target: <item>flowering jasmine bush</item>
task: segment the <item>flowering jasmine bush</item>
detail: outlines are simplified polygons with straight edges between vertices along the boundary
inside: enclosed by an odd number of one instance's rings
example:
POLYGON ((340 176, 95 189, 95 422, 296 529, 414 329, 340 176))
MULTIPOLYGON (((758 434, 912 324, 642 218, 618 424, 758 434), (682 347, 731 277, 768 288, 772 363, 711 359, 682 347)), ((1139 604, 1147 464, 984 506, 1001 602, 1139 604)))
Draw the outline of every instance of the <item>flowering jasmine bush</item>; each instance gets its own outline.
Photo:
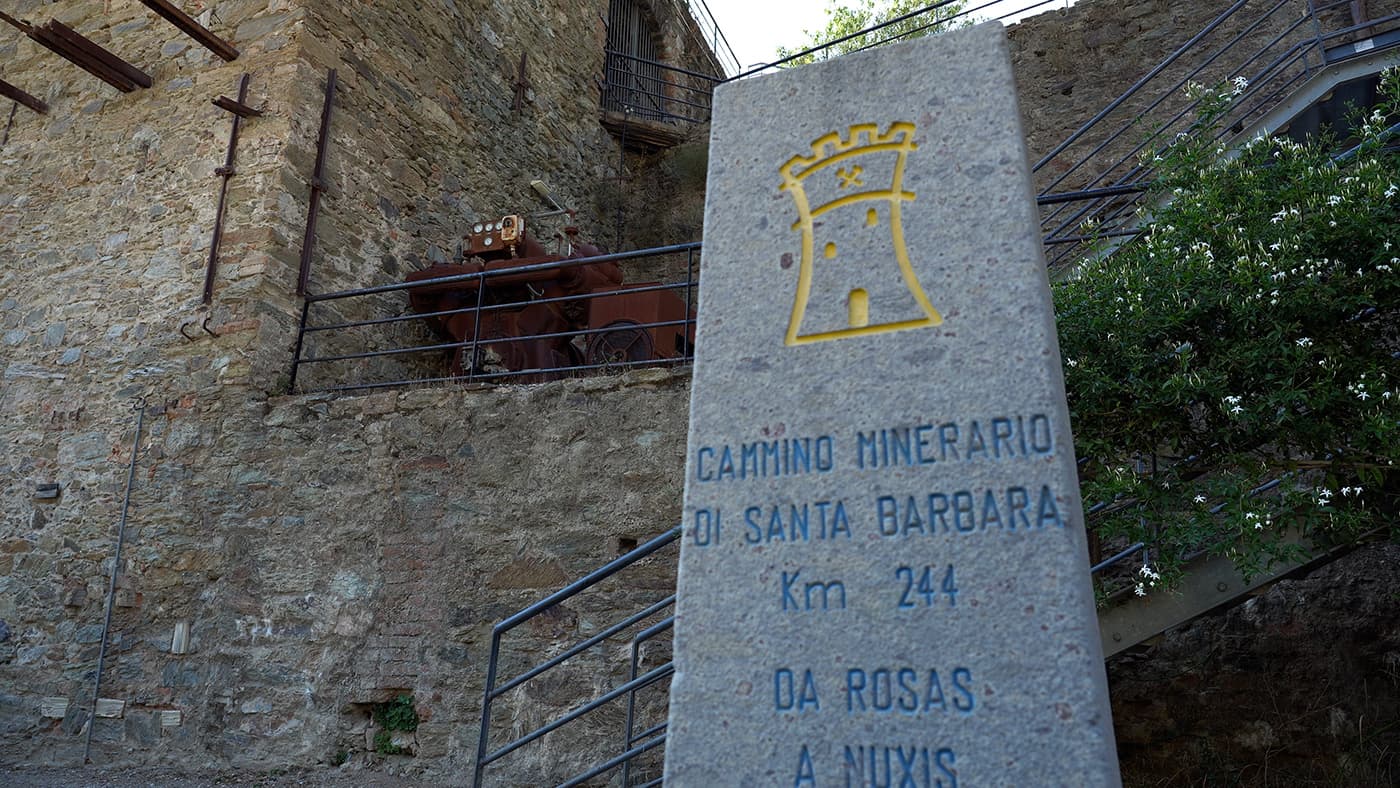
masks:
POLYGON ((1177 578, 1186 554, 1203 548, 1230 556, 1247 575, 1294 551, 1279 536, 1290 526, 1327 541, 1347 540, 1393 521, 1400 475, 1400 285, 1400 153, 1385 150, 1400 107, 1400 74, 1393 69, 1383 77, 1383 102, 1359 124, 1360 147, 1338 159, 1339 144, 1326 138, 1303 145, 1271 137, 1252 140, 1233 156, 1215 141, 1216 125, 1242 87, 1201 92, 1203 111, 1197 134, 1181 136, 1153 160, 1158 175, 1146 204, 1156 204, 1143 236, 1113 254, 1085 262, 1078 277, 1056 285, 1055 295, 1068 392, 1079 456, 1090 460, 1080 472, 1085 504, 1110 503, 1091 523, 1100 536, 1152 543, 1151 566, 1134 579, 1137 594, 1177 578))

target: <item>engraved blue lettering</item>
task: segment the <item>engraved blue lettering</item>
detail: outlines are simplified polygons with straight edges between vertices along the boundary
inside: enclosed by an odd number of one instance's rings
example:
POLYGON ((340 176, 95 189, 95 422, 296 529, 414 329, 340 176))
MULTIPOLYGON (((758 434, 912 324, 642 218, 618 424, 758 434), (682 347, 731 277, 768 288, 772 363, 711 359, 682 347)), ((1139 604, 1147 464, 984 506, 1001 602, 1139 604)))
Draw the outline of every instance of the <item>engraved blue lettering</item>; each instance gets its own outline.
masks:
POLYGON ((911 496, 907 498, 905 520, 903 524, 903 531, 906 536, 912 531, 924 532, 924 524, 919 515, 918 507, 915 498, 911 496))
POLYGON ((759 464, 759 444, 749 443, 740 446, 740 463, 739 478, 744 479, 750 477, 760 477, 759 464))
POLYGON ((834 466, 834 439, 829 436, 819 436, 815 443, 815 459, 818 472, 825 473, 830 472, 834 466))
POLYGON ((890 496, 882 496, 877 499, 878 527, 880 534, 884 536, 897 536, 899 529, 897 514, 897 504, 894 498, 890 496))
POLYGON ((905 748, 901 746, 896 748, 896 754, 901 774, 899 788, 919 788, 914 779, 915 768, 918 758, 919 748, 910 747, 906 756, 905 748))
POLYGON ((771 512, 768 528, 767 538, 769 542, 776 541, 784 541, 786 537, 784 533, 780 507, 774 506, 771 512))
POLYGON ((1037 414, 1031 417, 1030 434, 1031 448, 1036 454, 1049 455, 1054 453, 1054 439, 1049 417, 1043 414, 1037 414))
POLYGON ((800 752, 798 769, 794 784, 794 788, 816 788, 816 783, 814 775, 814 766, 809 752, 807 746, 803 745, 800 752))
POLYGON ((745 542, 751 544, 762 542, 763 536, 763 531, 760 525, 755 519, 761 512, 760 507, 749 507, 745 509, 744 516, 746 526, 748 530, 745 536, 745 542))
POLYGON ((888 669, 881 668, 874 671, 872 675, 871 687, 872 691, 872 708, 877 711, 888 711, 893 704, 891 673, 888 669))
POLYGON ((717 478, 720 480, 727 478, 732 481, 735 477, 735 469, 731 448, 725 445, 721 453, 717 478))
POLYGON ((800 713, 820 710, 820 703, 814 678, 811 669, 804 670, 799 685, 796 675, 791 669, 781 668, 774 673, 775 710, 780 711, 796 711, 800 713))
POLYGON ((906 712, 918 712, 917 672, 909 668, 903 668, 898 671, 897 680, 902 694, 898 702, 899 708, 906 712))
POLYGON ((993 491, 987 490, 984 495, 982 518, 982 525, 984 529, 994 526, 1001 529, 1003 526, 996 500, 996 497, 993 491))
POLYGON ((791 452, 790 473, 811 473, 811 438, 801 438, 790 441, 791 452))
POLYGON ((979 453, 985 456, 988 452, 985 440, 982 434, 980 423, 974 419, 969 426, 969 432, 968 445, 966 451, 966 457, 968 461, 972 460, 975 454, 979 453))
POLYGON ((936 709, 940 711, 946 711, 947 707, 938 671, 930 669, 928 673, 928 680, 922 710, 926 712, 936 709))
POLYGON ((956 445, 958 438, 959 430, 956 424, 952 423, 947 423, 942 425, 938 428, 940 447, 940 459, 944 461, 948 460, 950 449, 953 460, 959 460, 958 450, 956 445))
POLYGON ((1047 523, 1063 528, 1065 524, 1059 514, 1054 494, 1048 486, 1043 486, 1040 497, 1038 525, 1043 528, 1047 523))
POLYGON ((876 451, 876 431, 868 433, 857 432, 857 462, 858 468, 863 469, 867 467, 878 468, 880 464, 876 451))
POLYGON ((948 532, 948 525, 946 515, 949 508, 949 502, 947 496, 941 493, 933 493, 928 496, 928 506, 930 514, 929 518, 929 524, 932 530, 933 524, 935 518, 942 527, 943 532, 948 532))
POLYGON ((800 573, 800 569, 790 575, 782 571, 781 583, 782 610, 786 611, 790 608, 794 610, 799 610, 800 606, 797 597, 791 592, 799 579, 800 573))
POLYGON ((907 428, 897 428, 889 430, 882 431, 882 437, 886 439, 888 456, 887 465, 911 465, 913 461, 911 438, 911 431, 907 428))
POLYGON ((1024 487, 1013 487, 1008 489, 1007 496, 1010 512, 1008 522, 1011 530, 1016 530, 1018 515, 1022 529, 1029 529, 1031 525, 1025 511, 1029 505, 1028 492, 1024 487))
POLYGON ((854 713, 857 709, 857 703, 860 711, 864 711, 866 707, 864 699, 864 691, 867 685, 867 675, 863 669, 848 669, 846 677, 846 692, 847 712, 854 713))
POLYGON ((1007 457, 1015 457, 1014 448, 1010 440, 1013 433, 1013 427, 1010 419, 1002 417, 992 418, 993 450, 993 455, 998 459, 1002 458, 1003 446, 1007 457))
POLYGON ((782 476, 782 468, 780 460, 780 442, 775 440, 770 443, 763 444, 763 466, 766 474, 774 476, 782 476))
POLYGON ((697 475, 697 479, 702 482, 708 482, 714 480, 713 472, 706 467, 706 457, 713 459, 715 453, 713 448, 709 447, 701 447, 697 453, 697 460, 696 465, 697 475))
POLYGON ((954 527, 960 532, 967 533, 975 530, 976 526, 973 497, 969 491, 958 491, 953 494, 954 518, 954 527), (963 523, 965 515, 967 523, 965 528, 963 523))
POLYGON ((1029 452, 1027 444, 1024 417, 1020 415, 1016 416, 1017 427, 1016 431, 1020 447, 1020 454, 1023 456, 1028 456, 1029 452))
POLYGON ((953 750, 946 748, 937 751, 935 758, 937 769, 941 775, 935 784, 935 788, 957 788, 958 784, 957 777, 957 771, 953 768, 955 764, 955 756, 953 750))
POLYGON ((931 434, 935 428, 931 425, 920 425, 914 429, 918 463, 925 465, 934 463, 936 459, 933 455, 931 434))
POLYGON ((692 532, 693 543, 698 546, 709 546, 718 543, 720 536, 720 510, 697 509, 694 514, 694 522, 692 532))
POLYGON ((958 668, 953 671, 952 678, 953 689, 962 697, 955 697, 953 701, 955 709, 967 713, 971 713, 975 707, 975 697, 970 686, 972 679, 971 671, 967 668, 958 668))

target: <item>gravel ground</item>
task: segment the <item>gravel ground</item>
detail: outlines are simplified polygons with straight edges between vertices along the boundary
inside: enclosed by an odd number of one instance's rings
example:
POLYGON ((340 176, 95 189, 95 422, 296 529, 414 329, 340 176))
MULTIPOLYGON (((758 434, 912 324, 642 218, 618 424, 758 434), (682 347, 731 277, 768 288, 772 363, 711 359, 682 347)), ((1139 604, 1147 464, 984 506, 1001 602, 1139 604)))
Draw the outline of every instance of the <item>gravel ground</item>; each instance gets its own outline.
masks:
POLYGON ((64 768, 18 769, 0 766, 0 784, 9 788, 203 788, 207 786, 221 788, 245 787, 280 788, 295 786, 347 788, 351 786, 370 788, 397 788, 409 786, 430 788, 445 787, 448 783, 391 775, 387 773, 355 769, 291 770, 263 773, 249 770, 196 773, 181 773, 172 769, 149 768, 135 769, 64 768))

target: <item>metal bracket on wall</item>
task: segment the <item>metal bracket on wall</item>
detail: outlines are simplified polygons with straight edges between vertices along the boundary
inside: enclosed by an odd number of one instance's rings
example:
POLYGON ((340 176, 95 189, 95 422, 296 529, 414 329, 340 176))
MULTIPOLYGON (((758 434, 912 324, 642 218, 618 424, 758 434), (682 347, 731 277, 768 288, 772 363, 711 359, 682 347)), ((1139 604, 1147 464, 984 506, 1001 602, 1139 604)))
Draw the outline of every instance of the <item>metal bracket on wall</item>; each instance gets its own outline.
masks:
POLYGON ((316 240, 315 228, 319 212, 320 199, 324 189, 324 168, 337 81, 337 71, 331 68, 328 73, 325 94, 325 98, 318 139, 316 160, 311 183, 311 189, 307 221, 301 253, 296 295, 305 297, 309 281, 310 266, 316 240))
POLYGON ((224 165, 214 171, 221 179, 220 190, 203 291, 203 303, 208 304, 212 301, 214 282, 222 236, 229 179, 237 172, 234 166, 237 141, 243 118, 260 116, 262 112, 246 105, 248 87, 250 76, 246 72, 240 79, 237 100, 222 96, 212 101, 214 105, 234 114, 224 165))
POLYGON ((15 86, 3 80, 0 80, 0 95, 10 99, 18 104, 22 105, 39 114, 46 114, 48 110, 47 104, 38 98, 15 86))
POLYGON ((527 73, 528 53, 522 53, 518 67, 517 79, 514 84, 515 95, 514 93, 513 113, 518 116, 522 114, 527 91, 534 86, 529 82, 527 73))
POLYGON ((152 81, 149 75, 58 21, 53 19, 45 25, 35 26, 0 12, 0 19, 19 29, 36 42, 124 93, 151 87, 152 81))
POLYGON ((140 0, 143 4, 225 61, 231 62, 239 56, 238 50, 208 30, 167 0, 140 0))

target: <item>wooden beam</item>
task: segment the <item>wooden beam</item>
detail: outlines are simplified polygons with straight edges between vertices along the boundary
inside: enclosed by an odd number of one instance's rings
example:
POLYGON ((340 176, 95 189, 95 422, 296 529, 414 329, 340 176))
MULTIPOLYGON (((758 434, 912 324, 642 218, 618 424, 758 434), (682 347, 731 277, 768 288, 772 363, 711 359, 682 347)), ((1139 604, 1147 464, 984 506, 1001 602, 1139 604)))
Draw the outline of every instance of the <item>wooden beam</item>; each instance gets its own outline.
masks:
POLYGON ((167 0, 140 0, 143 4, 186 34, 227 62, 235 60, 239 55, 238 50, 208 30, 167 0))
POLYGON ((48 110, 46 103, 23 90, 5 81, 0 78, 0 95, 25 106, 35 112, 41 114, 46 114, 48 110))

